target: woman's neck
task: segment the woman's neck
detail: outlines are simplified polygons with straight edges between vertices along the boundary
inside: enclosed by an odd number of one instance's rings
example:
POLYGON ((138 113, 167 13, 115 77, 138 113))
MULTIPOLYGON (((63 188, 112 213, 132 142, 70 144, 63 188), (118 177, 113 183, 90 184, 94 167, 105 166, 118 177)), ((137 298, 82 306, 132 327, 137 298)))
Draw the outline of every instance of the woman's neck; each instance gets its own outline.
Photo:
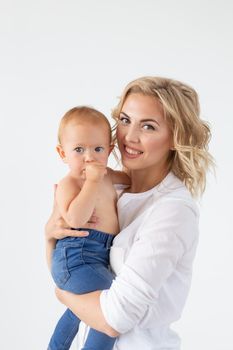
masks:
POLYGON ((153 172, 153 175, 146 169, 142 170, 134 170, 130 172, 131 181, 131 185, 127 192, 136 193, 140 193, 145 192, 149 190, 159 184, 167 175, 169 171, 169 169, 164 169, 161 171, 157 172, 153 172))

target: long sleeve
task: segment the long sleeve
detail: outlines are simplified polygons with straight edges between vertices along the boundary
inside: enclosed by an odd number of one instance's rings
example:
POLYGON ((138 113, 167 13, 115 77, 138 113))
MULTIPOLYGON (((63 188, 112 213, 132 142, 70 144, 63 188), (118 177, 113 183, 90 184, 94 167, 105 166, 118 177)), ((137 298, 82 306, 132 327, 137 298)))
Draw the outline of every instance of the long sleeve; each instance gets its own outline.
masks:
MULTIPOLYGON (((141 322, 150 309, 154 311, 155 316, 158 307, 157 314, 161 315, 160 305, 158 303, 160 291, 177 271, 177 267, 182 265, 182 261, 191 266, 193 257, 189 260, 188 255, 193 256, 192 250, 198 235, 198 215, 189 203, 181 200, 172 199, 162 201, 149 209, 149 214, 145 215, 139 227, 135 228, 135 239, 119 275, 114 280, 110 289, 106 290, 101 293, 101 307, 105 317, 109 325, 121 333, 127 332, 141 322)), ((183 283, 180 275, 180 281, 174 283, 183 283)), ((169 294, 169 282, 167 286, 169 294)))

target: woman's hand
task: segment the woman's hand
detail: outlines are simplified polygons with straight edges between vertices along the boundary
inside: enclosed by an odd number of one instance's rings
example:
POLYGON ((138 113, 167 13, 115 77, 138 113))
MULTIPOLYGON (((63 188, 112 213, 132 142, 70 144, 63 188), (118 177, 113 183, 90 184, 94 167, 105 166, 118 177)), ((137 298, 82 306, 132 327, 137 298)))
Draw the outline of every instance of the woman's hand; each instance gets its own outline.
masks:
MULTIPOLYGON (((89 235, 89 232, 85 231, 81 231, 73 230, 69 227, 68 227, 66 223, 61 216, 59 212, 57 204, 55 198, 56 186, 55 184, 54 191, 54 201, 53 210, 51 215, 45 227, 46 250, 46 255, 47 263, 50 270, 51 268, 51 264, 52 254, 55 247, 56 241, 57 239, 61 239, 68 236, 77 237, 84 237, 89 235)), ((98 217, 95 216, 95 210, 93 214, 88 223, 92 228, 96 226, 99 222, 98 217)))
POLYGON ((56 239, 61 239, 68 236, 76 237, 80 237, 87 236, 89 232, 85 231, 81 231, 73 230, 69 227, 68 227, 66 223, 60 215, 56 204, 55 202, 54 208, 50 217, 45 227, 45 232, 46 240, 48 241, 56 239))
POLYGON ((111 337, 115 337, 120 336, 118 332, 110 326, 109 326, 104 317, 101 309, 100 302, 100 297, 101 291, 96 291, 78 295, 67 291, 62 290, 56 287, 55 293, 59 301, 72 311, 72 312, 89 326, 97 330, 106 334, 111 337))

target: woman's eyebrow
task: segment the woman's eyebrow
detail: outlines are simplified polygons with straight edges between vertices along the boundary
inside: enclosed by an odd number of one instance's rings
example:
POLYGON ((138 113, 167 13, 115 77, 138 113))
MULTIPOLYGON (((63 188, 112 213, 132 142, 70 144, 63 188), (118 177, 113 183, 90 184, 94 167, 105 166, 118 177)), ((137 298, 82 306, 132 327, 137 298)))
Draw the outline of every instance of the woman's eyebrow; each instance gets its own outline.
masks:
MULTIPOLYGON (((148 118, 140 120, 140 122, 155 122, 159 127, 160 125, 157 120, 151 118, 148 118)), ((124 112, 121 111, 120 114, 122 114, 126 117, 130 119, 131 119, 129 115, 128 115, 124 112)))
POLYGON ((139 122, 153 122, 157 124, 159 127, 160 125, 157 120, 153 119, 151 119, 147 118, 149 119, 144 119, 139 122))
POLYGON ((126 113, 121 111, 120 114, 122 114, 126 117, 130 119, 130 116, 126 114, 126 113))

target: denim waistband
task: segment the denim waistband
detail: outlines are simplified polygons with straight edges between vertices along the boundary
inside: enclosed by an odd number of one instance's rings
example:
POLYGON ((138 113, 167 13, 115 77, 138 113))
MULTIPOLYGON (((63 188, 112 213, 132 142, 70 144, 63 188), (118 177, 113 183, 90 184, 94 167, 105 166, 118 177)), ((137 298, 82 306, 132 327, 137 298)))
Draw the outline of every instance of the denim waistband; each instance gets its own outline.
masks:
POLYGON ((83 228, 71 228, 72 230, 83 231, 88 231, 89 233, 89 235, 84 237, 71 237, 69 236, 59 240, 60 243, 65 242, 74 242, 77 240, 81 240, 85 239, 90 240, 94 240, 99 242, 105 244, 106 248, 110 248, 112 244, 113 238, 114 240, 115 235, 111 234, 101 231, 93 229, 83 228))

